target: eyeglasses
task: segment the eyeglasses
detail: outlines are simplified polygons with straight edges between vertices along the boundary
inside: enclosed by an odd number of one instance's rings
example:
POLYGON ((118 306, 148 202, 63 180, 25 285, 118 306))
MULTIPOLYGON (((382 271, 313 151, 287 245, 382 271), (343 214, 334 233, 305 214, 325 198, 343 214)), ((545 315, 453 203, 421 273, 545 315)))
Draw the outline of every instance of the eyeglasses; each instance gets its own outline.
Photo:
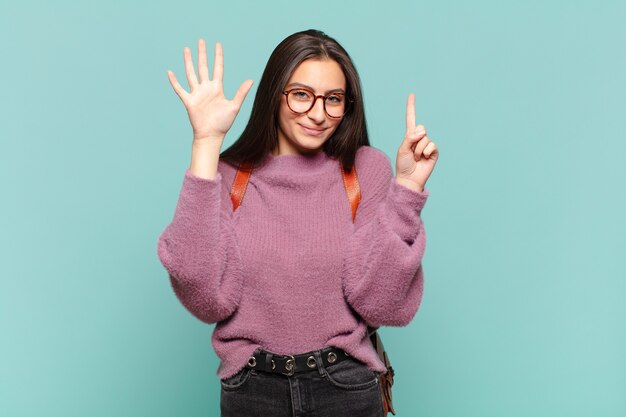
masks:
POLYGON ((315 95, 312 91, 301 88, 296 88, 282 92, 286 97, 287 104, 291 111, 300 114, 306 114, 313 108, 317 99, 322 97, 325 113, 331 118, 341 118, 347 112, 349 103, 353 102, 353 100, 347 99, 343 93, 336 92, 328 95, 315 95))

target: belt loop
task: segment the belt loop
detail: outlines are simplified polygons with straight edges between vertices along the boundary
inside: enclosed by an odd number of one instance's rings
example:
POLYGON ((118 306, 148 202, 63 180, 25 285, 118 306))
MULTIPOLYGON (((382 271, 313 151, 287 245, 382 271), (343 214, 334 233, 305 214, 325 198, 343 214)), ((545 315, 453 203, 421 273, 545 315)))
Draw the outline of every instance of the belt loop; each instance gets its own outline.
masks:
POLYGON ((274 354, 267 352, 266 351, 265 366, 265 370, 271 372, 273 371, 273 365, 272 367, 273 359, 272 361, 273 355, 274 354))
POLYGON ((325 377, 326 373, 325 367, 324 366, 322 357, 321 352, 320 350, 316 350, 314 353, 315 358, 316 362, 318 365, 318 370, 320 374, 321 377, 325 377))

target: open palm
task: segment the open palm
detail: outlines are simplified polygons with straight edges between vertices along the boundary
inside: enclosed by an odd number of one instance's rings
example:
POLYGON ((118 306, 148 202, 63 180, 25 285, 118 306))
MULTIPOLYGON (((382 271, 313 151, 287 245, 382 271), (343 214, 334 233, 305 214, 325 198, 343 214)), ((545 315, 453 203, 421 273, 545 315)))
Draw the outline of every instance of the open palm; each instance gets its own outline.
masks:
POLYGON ((172 71, 168 71, 168 78, 173 88, 185 106, 193 129, 194 140, 205 140, 222 139, 231 127, 252 84, 250 79, 241 84, 232 100, 228 100, 224 95, 223 82, 223 53, 221 44, 216 42, 213 75, 213 79, 209 78, 205 40, 198 39, 198 78, 195 72, 190 49, 185 46, 184 51, 184 59, 187 79, 190 87, 189 93, 180 85, 172 71))

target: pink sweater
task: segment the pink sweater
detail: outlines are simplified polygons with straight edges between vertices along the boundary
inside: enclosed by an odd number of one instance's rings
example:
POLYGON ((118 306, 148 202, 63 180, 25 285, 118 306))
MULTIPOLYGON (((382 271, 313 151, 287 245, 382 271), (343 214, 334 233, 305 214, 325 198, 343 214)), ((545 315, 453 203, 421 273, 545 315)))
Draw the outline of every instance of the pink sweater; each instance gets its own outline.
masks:
POLYGON ((216 374, 221 378, 232 376, 244 367, 249 357, 259 347, 282 355, 303 353, 328 346, 341 348, 376 371, 386 371, 365 333, 367 326, 405 326, 412 320, 420 305, 423 288, 423 271, 421 262, 424 254, 426 237, 420 214, 429 194, 428 188, 418 193, 397 183, 394 178, 389 158, 381 151, 368 145, 358 149, 355 162, 362 195, 354 225, 338 162, 321 152, 313 156, 297 155, 267 156, 267 164, 254 168, 241 205, 234 213, 229 195, 236 169, 220 160, 216 180, 201 179, 186 171, 173 219, 160 236, 158 243, 158 257, 169 273, 173 290, 184 306, 197 318, 207 323, 216 323, 211 342, 221 362, 216 374))

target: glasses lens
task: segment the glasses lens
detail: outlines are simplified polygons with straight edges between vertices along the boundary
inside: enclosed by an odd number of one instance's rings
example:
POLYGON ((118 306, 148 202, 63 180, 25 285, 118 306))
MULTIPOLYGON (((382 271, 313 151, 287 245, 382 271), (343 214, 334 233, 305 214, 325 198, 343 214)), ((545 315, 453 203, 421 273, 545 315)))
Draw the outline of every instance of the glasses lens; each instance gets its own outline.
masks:
POLYGON ((325 102, 325 106, 327 114, 331 117, 340 117, 344 115, 345 111, 345 99, 344 95, 340 94, 332 94, 326 98, 325 102))
POLYGON ((313 94, 306 90, 292 90, 287 96, 287 103, 290 108, 295 112, 300 113, 304 113, 308 111, 312 106, 314 98, 313 94))

